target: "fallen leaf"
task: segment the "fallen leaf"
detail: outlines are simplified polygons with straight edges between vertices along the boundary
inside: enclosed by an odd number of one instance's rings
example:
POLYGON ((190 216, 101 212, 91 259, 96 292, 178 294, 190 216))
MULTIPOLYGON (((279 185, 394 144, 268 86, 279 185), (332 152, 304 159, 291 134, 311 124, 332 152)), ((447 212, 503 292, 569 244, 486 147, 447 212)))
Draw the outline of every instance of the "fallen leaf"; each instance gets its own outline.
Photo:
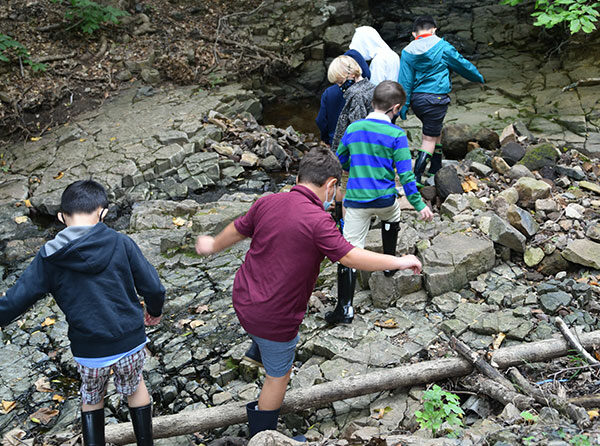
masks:
POLYGON ((53 401, 64 402, 65 398, 62 396, 58 394, 54 394, 52 399, 53 401))
POLYGON ((24 202, 25 206, 29 208, 33 207, 32 206, 32 205, 29 199, 26 199, 24 202))
POLYGON ((87 140, 85 138, 81 138, 80 137, 79 142, 84 142, 87 140))
POLYGON ((176 323, 176 327, 181 329, 182 328, 186 325, 190 323, 193 320, 185 318, 180 320, 176 323))
POLYGON ((469 192, 471 191, 478 190, 478 187, 477 183, 473 177, 469 176, 468 175, 463 183, 462 181, 462 187, 464 192, 469 192))
POLYGON ((111 142, 116 141, 117 138, 115 137, 111 137, 110 140, 111 142))
POLYGON ((37 141, 41 140, 41 137, 31 137, 30 140, 34 142, 37 141))
POLYGON ((52 389, 50 384, 47 378, 46 377, 42 377, 36 381, 35 384, 36 390, 39 392, 52 392, 52 389))
POLYGON ((49 326, 55 324, 56 320, 56 319, 48 317, 46 317, 46 319, 42 322, 41 326, 44 327, 49 326))
POLYGON ((64 172, 60 171, 57 175, 53 177, 53 179, 58 180, 59 180, 64 177, 64 172))
POLYGON ((200 306, 196 307, 195 312, 197 314, 202 314, 209 311, 209 309, 208 305, 198 305, 200 306))
POLYGON ((28 217, 26 216, 18 216, 14 218, 14 220, 17 224, 21 224, 26 222, 28 221, 28 217))
POLYGON ((190 328, 194 329, 194 328, 205 325, 205 322, 201 320, 195 320, 189 323, 190 327, 190 328))
POLYGON ((383 328, 397 328, 398 326, 396 322, 392 319, 388 319, 388 320, 382 322, 378 320, 376 321, 375 322, 375 326, 383 328))
POLYGON ((15 428, 6 433, 3 438, 2 445, 5 446, 20 446, 25 443, 20 440, 26 436, 26 432, 18 428, 15 428))
POLYGON ((499 348, 506 336, 504 333, 500 332, 495 338, 492 346, 494 350, 497 350, 499 348))
POLYGON ((59 410, 43 407, 36 411, 34 414, 30 415, 30 420, 36 423, 40 424, 46 424, 52 420, 52 418, 56 417, 60 412, 59 410))
POLYGON ((16 402, 14 401, 8 401, 2 400, 1 404, 2 408, 2 411, 0 411, 4 414, 8 414, 11 411, 16 407, 16 402))
POLYGON ((592 420, 596 418, 600 417, 600 412, 597 410, 590 410, 586 413, 588 413, 590 420, 592 420))
POLYGON ((180 217, 173 217, 172 221, 174 225, 179 227, 183 226, 187 223, 186 220, 180 217))

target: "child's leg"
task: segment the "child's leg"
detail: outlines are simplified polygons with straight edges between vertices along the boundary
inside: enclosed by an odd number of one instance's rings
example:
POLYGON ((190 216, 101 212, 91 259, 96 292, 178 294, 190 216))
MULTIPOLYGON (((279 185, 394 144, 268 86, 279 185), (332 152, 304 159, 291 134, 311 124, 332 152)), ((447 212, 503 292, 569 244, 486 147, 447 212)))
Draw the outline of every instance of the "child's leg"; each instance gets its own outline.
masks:
POLYGON ((81 414, 83 441, 85 446, 104 446, 105 442, 104 427, 104 398, 110 373, 110 367, 94 368, 89 368, 78 363, 77 366, 82 382, 80 392, 82 400, 82 405, 81 414))
POLYGON ((279 342, 267 340, 256 336, 252 336, 259 347, 266 373, 265 381, 257 402, 247 403, 247 411, 250 437, 263 430, 276 430, 279 411, 290 379, 291 369, 295 355, 295 348, 299 339, 299 334, 293 340, 286 342, 279 342))
POLYGON ((152 434, 152 407, 149 393, 142 376, 142 372, 145 360, 146 353, 144 347, 137 352, 123 358, 113 366, 115 377, 115 386, 118 392, 127 397, 131 420, 135 434, 138 446, 149 446, 153 445, 152 434))

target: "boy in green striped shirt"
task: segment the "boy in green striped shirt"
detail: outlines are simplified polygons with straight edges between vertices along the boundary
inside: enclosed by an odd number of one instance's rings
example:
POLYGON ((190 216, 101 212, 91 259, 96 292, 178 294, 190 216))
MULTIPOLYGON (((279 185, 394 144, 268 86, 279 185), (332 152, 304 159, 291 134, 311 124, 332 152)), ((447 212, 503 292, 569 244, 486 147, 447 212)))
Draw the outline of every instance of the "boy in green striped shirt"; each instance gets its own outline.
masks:
MULTIPOLYGON (((349 125, 337 149, 337 155, 344 170, 349 172, 344 203, 346 210, 344 222, 343 234, 347 241, 356 247, 364 248, 365 241, 372 216, 377 215, 382 221, 382 237, 384 254, 395 254, 401 210, 397 199, 398 195, 395 185, 395 176, 397 172, 407 198, 411 205, 419 212, 422 219, 428 221, 433 218, 433 214, 423 201, 417 187, 412 169, 411 156, 406 135, 403 129, 392 124, 407 99, 402 86, 395 81, 383 81, 375 89, 372 103, 374 111, 365 118, 349 125)), ((338 269, 338 301, 335 309, 325 315, 326 321, 331 324, 352 322, 354 313, 352 305, 356 276, 355 270, 339 264, 338 269)), ((394 271, 385 271, 386 276, 394 275, 394 271)))

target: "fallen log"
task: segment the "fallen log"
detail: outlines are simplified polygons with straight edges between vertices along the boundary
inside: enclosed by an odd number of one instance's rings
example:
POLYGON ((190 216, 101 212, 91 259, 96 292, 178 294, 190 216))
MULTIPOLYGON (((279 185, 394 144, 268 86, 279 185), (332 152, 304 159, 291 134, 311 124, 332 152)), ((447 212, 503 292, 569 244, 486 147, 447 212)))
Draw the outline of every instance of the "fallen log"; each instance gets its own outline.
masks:
POLYGON ((483 394, 499 402, 504 405, 511 403, 520 410, 526 410, 532 407, 535 401, 532 397, 520 394, 505 388, 492 379, 472 375, 462 379, 460 382, 466 389, 474 391, 479 394, 483 394))
POLYGON ((506 378, 495 368, 487 362, 478 354, 471 349, 464 343, 453 336, 451 338, 450 344, 453 349, 463 357, 473 364, 476 369, 486 376, 513 393, 516 393, 516 390, 511 382, 506 378))
POLYGON ((591 422, 585 409, 569 402, 566 399, 534 387, 515 367, 509 369, 508 373, 525 394, 529 395, 535 399, 540 405, 552 407, 562 414, 568 417, 578 425, 581 429, 585 429, 591 427, 591 422))
MULTIPOLYGON (((381 391, 424 384, 449 378, 469 375, 473 370, 472 363, 462 358, 447 358, 434 360, 382 370, 362 375, 316 385, 305 389, 299 389, 288 392, 284 401, 281 412, 285 413, 296 412, 312 408, 324 407, 332 402, 381 391)), ((246 422, 245 401, 210 408, 157 417, 153 419, 153 438, 166 438, 246 422)), ((494 352, 492 359, 499 368, 506 368, 527 363, 545 361, 567 355, 570 349, 569 344, 561 337, 500 349, 494 352)), ((121 445, 136 442, 130 422, 107 425, 105 429, 107 442, 121 445)), ((600 331, 581 334, 580 342, 586 349, 600 344, 600 331)))
POLYGON ((579 352, 589 364, 596 364, 600 363, 600 362, 587 352, 581 345, 577 339, 575 334, 571 331, 564 321, 558 316, 555 319, 555 326, 559 329, 563 336, 569 343, 573 348, 579 352))

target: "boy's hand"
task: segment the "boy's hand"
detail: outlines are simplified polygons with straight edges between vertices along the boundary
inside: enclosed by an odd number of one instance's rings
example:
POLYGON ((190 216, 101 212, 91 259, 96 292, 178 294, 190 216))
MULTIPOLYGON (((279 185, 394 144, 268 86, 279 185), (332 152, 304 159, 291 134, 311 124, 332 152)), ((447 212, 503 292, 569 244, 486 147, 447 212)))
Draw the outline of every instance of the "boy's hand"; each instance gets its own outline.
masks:
POLYGON ((400 257, 401 265, 397 268, 402 270, 409 269, 415 274, 420 274, 422 269, 422 265, 420 261, 416 256, 412 255, 405 255, 400 257))
POLYGON ((214 251, 214 241, 215 241, 214 237, 208 236, 199 236, 196 242, 195 247, 197 254, 202 255, 211 255, 214 251))
POLYGON ((434 215, 428 206, 425 207, 425 208, 420 211, 420 218, 425 221, 430 221, 433 219, 434 215))
POLYGON ((157 325, 161 321, 162 315, 156 317, 152 316, 145 311, 144 314, 144 322, 145 326, 153 326, 157 325))

